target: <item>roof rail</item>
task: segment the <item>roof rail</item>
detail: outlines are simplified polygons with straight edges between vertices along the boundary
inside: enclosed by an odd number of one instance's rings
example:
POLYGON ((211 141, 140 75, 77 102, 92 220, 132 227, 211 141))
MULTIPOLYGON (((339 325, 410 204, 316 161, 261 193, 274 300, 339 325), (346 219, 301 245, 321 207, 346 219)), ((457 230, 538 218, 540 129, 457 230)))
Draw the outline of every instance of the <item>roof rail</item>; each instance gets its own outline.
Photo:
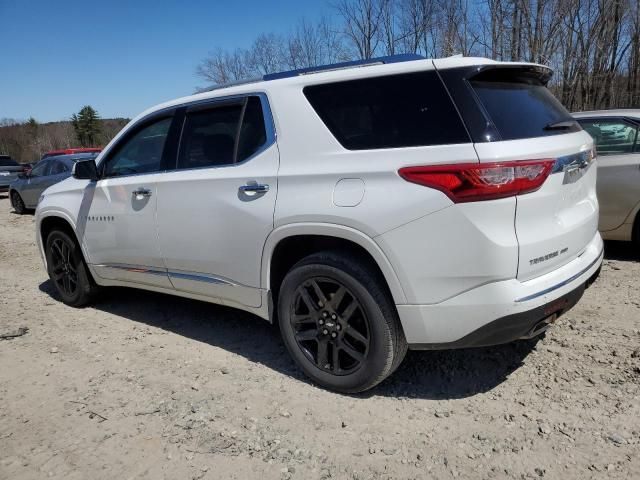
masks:
POLYGON ((222 84, 217 84, 209 87, 205 87, 196 89, 196 93, 203 93, 219 89, 225 88, 258 82, 263 81, 263 77, 255 77, 253 78, 240 80, 226 83, 222 84))
POLYGON ((344 69, 384 64, 396 63, 409 61, 420 60, 426 58, 417 54, 400 54, 396 55, 386 56, 368 59, 344 62, 305 68, 288 71, 269 74, 263 76, 263 80, 267 81, 304 75, 326 71, 330 71, 344 69))
POLYGON ((259 77, 231 82, 198 89, 196 93, 202 93, 224 88, 253 83, 293 77, 297 76, 330 71, 376 65, 396 63, 426 59, 422 56, 417 54, 399 54, 397 55, 385 56, 376 58, 344 62, 305 68, 268 74, 259 77))

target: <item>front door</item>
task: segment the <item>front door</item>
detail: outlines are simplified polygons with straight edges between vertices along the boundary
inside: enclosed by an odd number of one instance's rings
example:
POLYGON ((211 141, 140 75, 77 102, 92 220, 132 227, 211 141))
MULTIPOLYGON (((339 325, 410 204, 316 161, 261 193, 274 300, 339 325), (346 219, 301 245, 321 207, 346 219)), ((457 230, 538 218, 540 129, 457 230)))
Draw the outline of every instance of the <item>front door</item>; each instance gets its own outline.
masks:
POLYGON ((90 262, 99 276, 106 279, 120 280, 171 288, 159 248, 156 220, 157 198, 157 180, 161 175, 163 155, 173 116, 162 116, 136 127, 112 148, 100 164, 101 179, 96 182, 95 187, 88 190, 80 210, 79 222, 83 222, 84 241, 88 250, 90 262))
POLYGON ((165 175, 158 183, 158 221, 160 246, 171 282, 176 289, 254 307, 261 306, 260 275, 262 251, 266 238, 273 228, 273 219, 277 187, 278 152, 266 98, 259 95, 195 106, 186 110, 176 170, 165 175))
POLYGON ((30 208, 36 205, 40 195, 51 184, 48 184, 49 173, 53 164, 53 160, 45 160, 38 163, 29 174, 21 191, 21 196, 26 206, 30 208))

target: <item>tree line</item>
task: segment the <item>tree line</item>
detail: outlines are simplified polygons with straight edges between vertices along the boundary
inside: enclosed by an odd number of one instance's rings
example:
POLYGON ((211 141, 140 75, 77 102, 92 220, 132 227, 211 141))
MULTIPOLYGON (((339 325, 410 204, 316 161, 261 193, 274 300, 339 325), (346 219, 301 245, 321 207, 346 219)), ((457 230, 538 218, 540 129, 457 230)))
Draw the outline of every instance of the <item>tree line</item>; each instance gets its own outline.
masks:
POLYGON ((224 84, 280 71, 393 54, 416 53, 429 58, 454 55, 481 56, 506 61, 525 61, 550 65, 555 71, 550 87, 570 111, 640 106, 640 8, 638 0, 339 0, 327 6, 333 14, 317 21, 301 20, 287 34, 263 33, 257 36, 249 48, 232 50, 214 49, 197 67, 196 74, 211 84, 224 84))
POLYGON ((85 106, 77 113, 72 115, 71 119, 67 121, 40 123, 32 117, 25 121, 6 118, 0 120, 0 154, 5 154, 22 163, 29 163, 37 161, 47 151, 76 147, 98 147, 106 145, 130 120, 125 118, 107 119, 101 119, 96 111, 90 106, 85 106))

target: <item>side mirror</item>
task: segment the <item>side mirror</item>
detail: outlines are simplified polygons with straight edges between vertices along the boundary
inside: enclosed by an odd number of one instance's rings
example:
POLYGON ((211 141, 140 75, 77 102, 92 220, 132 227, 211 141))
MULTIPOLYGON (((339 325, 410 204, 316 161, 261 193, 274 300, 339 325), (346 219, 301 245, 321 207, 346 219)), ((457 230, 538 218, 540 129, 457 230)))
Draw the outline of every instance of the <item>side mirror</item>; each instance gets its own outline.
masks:
POLYGON ((95 181, 99 178, 96 164, 94 159, 90 159, 88 160, 78 161, 73 165, 72 172, 73 177, 77 179, 85 179, 95 181))

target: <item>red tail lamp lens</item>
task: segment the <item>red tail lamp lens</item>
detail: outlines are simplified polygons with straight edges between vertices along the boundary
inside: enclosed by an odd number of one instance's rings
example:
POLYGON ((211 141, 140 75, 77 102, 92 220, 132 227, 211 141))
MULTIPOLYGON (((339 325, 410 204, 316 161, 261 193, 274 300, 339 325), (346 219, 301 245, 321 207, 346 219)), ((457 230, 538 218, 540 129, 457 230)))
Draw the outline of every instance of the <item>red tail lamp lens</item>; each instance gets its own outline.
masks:
POLYGON ((478 201, 508 197, 532 192, 540 188, 551 172, 555 162, 554 158, 553 159, 532 160, 479 164, 460 164, 437 166, 416 166, 401 168, 398 173, 401 177, 410 182, 440 190, 456 203, 478 201))

